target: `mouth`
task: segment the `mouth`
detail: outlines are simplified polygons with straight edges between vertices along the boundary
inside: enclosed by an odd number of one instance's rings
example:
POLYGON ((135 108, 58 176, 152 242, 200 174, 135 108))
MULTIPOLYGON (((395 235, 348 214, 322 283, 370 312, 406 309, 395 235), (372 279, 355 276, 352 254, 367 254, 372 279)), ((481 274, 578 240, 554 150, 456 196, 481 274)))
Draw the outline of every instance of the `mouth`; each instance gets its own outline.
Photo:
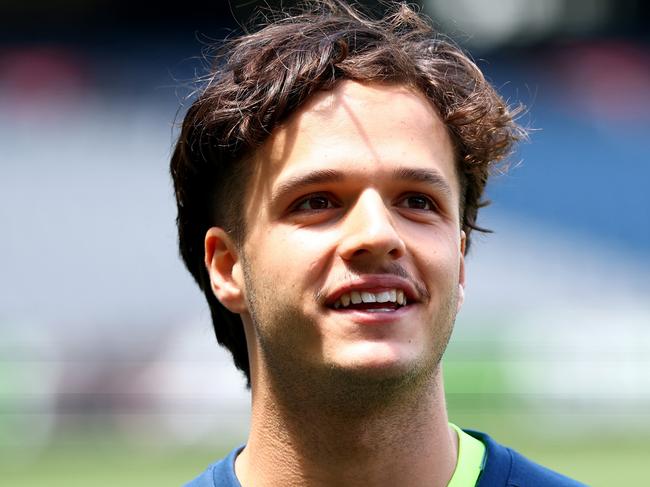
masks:
POLYGON ((410 280, 391 274, 375 274, 373 275, 362 275, 353 280, 344 283, 333 290, 323 304, 334 313, 343 314, 355 321, 366 323, 391 323, 404 317, 405 313, 420 302, 422 294, 410 280))
POLYGON ((332 309, 340 311, 351 310, 370 312, 393 312, 407 305, 408 299, 403 289, 395 288, 388 288, 377 290, 355 290, 343 293, 333 302, 328 306, 332 309))

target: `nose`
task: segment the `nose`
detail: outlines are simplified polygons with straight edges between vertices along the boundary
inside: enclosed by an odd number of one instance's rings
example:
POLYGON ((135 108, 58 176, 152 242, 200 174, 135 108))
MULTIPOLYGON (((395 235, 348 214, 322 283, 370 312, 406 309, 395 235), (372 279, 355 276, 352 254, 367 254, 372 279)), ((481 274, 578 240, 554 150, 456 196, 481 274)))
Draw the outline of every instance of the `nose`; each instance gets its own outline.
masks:
POLYGON ((405 243, 396 228, 391 214, 380 194, 373 190, 366 190, 358 199, 345 217, 343 225, 343 234, 339 246, 339 254, 344 260, 367 259, 385 259, 396 260, 405 254, 405 243))

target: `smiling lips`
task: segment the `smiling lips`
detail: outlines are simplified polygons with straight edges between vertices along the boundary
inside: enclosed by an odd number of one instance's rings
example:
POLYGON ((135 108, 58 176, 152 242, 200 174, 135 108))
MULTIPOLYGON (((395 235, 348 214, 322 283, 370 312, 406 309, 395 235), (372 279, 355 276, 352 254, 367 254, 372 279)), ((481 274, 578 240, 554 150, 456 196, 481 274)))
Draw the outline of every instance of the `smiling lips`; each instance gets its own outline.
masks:
POLYGON ((403 290, 394 288, 390 288, 376 292, 360 291, 353 291, 342 294, 333 304, 333 309, 355 309, 372 311, 383 310, 395 310, 407 304, 407 299, 403 290))

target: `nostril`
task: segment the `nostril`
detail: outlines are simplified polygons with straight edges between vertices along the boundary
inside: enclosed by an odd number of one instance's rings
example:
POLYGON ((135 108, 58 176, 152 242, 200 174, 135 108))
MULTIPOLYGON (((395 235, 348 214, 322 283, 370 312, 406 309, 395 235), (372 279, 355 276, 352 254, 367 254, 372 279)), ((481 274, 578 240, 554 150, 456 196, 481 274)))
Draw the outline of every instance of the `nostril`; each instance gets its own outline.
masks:
POLYGON ((396 258, 400 257, 403 253, 403 251, 399 248, 393 248, 389 253, 392 257, 396 258))
POLYGON ((374 251, 370 248, 361 247, 356 249, 350 254, 348 254, 347 258, 355 259, 360 258, 375 256, 379 256, 381 253, 385 256, 389 256, 393 259, 398 259, 403 255, 403 251, 399 248, 394 248, 384 253, 374 251))

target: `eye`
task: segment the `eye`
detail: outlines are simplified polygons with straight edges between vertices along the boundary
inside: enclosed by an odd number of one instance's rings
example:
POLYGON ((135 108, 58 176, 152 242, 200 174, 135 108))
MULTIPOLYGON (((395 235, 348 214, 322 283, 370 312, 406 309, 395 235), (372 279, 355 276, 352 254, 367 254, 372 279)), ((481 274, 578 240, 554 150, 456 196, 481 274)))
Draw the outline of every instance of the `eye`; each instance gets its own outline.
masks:
POLYGON ((337 207, 330 196, 319 194, 315 195, 311 195, 303 199, 298 201, 293 207, 294 211, 314 211, 330 209, 337 207))
POLYGON ((436 204, 432 200, 432 199, 424 195, 420 194, 411 194, 413 195, 408 195, 401 200, 398 204, 399 207, 427 211, 435 211, 437 208, 436 204))

